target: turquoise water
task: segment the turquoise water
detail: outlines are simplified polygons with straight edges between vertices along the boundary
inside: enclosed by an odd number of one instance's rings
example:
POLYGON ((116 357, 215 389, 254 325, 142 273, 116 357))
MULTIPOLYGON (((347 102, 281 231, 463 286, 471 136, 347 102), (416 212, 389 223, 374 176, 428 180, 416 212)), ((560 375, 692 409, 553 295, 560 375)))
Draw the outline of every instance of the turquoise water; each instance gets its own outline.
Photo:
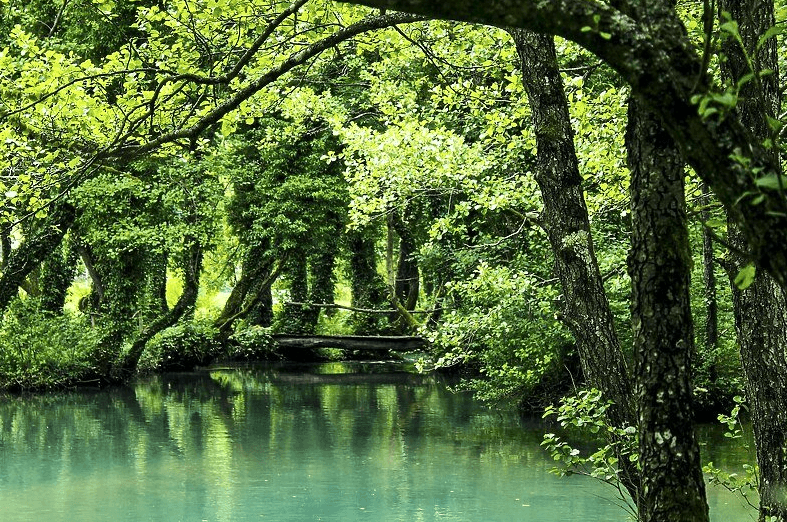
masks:
MULTIPOLYGON (((522 423, 508 412, 486 409, 466 395, 450 393, 437 377, 402 374, 390 366, 329 364, 316 366, 264 366, 155 377, 124 389, 5 399, 0 404, 0 520, 4 522, 51 521, 402 521, 626 521, 611 489, 584 477, 557 478, 547 472, 553 465, 539 445, 544 429, 539 419, 522 423)), ((702 431, 705 448, 717 465, 733 468, 746 461, 750 453, 709 426, 702 431)), ((710 501, 715 520, 749 520, 749 514, 735 498, 712 489, 710 501)))

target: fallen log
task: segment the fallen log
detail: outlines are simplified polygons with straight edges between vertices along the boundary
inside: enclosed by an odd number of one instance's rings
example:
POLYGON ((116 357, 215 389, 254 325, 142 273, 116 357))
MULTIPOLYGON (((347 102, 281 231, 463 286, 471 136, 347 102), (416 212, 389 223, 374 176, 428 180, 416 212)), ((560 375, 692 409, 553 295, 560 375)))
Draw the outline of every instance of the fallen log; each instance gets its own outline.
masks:
POLYGON ((304 336, 277 334, 272 336, 279 348, 300 348, 305 349, 328 348, 334 348, 348 350, 376 350, 409 351, 423 349, 428 346, 428 341, 422 337, 404 336, 304 336))

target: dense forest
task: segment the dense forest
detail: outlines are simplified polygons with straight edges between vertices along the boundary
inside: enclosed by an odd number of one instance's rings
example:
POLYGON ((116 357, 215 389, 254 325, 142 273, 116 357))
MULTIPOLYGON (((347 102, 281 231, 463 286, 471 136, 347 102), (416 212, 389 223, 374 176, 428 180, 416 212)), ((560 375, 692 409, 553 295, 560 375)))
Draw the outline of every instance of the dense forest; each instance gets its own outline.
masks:
POLYGON ((460 371, 465 385, 484 400, 511 402, 608 435, 596 458, 580 459, 566 442, 553 438, 544 444, 567 469, 587 469, 620 485, 643 521, 708 521, 700 454, 692 419, 724 412, 733 429, 742 406, 751 418, 759 460, 743 484, 713 474, 729 487, 757 487, 761 520, 787 520, 787 209, 784 168, 787 3, 781 0, 561 1, 372 0, 344 3, 321 0, 3 0, 0 10, 0 166, 0 389, 15 391, 120 383, 141 372, 192 368, 215 361, 292 357, 276 344, 275 334, 422 336, 429 341, 422 369, 460 371), (565 395, 562 407, 546 406, 565 395))

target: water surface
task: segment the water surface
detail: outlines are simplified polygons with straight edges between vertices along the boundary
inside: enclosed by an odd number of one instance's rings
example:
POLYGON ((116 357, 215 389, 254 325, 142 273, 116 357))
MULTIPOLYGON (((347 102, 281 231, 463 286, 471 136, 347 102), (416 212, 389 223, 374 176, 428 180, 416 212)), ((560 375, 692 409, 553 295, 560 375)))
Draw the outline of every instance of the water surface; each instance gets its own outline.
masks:
MULTIPOLYGON (((407 374, 385 365, 260 366, 153 377, 128 388, 6 399, 0 405, 0 518, 3 522, 62 521, 342 521, 408 522, 431 521, 627 521, 610 488, 585 477, 558 478, 547 472, 554 465, 539 445, 545 429, 539 420, 521 422, 510 412, 487 409, 464 394, 451 393, 438 377, 407 374)), ((748 460, 751 451, 723 437, 718 429, 707 427, 702 430, 703 450, 715 464, 732 470, 748 460)), ((749 520, 749 512, 733 497, 713 489, 709 499, 714 520, 749 520)))

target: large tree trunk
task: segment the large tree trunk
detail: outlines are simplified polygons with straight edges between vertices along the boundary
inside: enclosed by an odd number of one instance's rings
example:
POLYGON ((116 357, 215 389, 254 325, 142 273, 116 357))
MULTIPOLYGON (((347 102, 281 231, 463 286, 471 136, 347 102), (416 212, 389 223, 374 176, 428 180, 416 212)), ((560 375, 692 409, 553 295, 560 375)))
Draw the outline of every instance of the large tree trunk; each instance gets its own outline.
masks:
POLYGON ((306 335, 314 333, 312 329, 308 329, 307 315, 310 307, 306 304, 308 300, 308 269, 304 253, 300 252, 288 260, 286 264, 286 277, 289 283, 289 291, 290 303, 285 304, 277 322, 280 333, 288 333, 306 335), (300 304, 290 304, 294 302, 300 304))
MULTIPOLYGON (((320 304, 330 304, 334 302, 335 281, 334 272, 337 244, 332 245, 326 245, 325 251, 316 254, 310 257, 309 262, 309 287, 307 299, 309 303, 320 304)), ((318 323, 321 307, 313 306, 306 310, 305 320, 310 327, 311 331, 315 331, 318 323)))
POLYGON ((9 258, 12 249, 11 245, 10 232, 10 228, 6 228, 0 229, 0 270, 4 270, 9 258))
MULTIPOLYGON (((522 63, 523 82, 528 96, 537 143, 537 169, 535 177, 541 191, 544 208, 542 218, 555 258, 555 271, 560 281, 565 298, 563 316, 576 341, 584 374, 589 385, 602 391, 605 398, 615 403, 608 411, 609 421, 617 427, 633 426, 635 422, 631 401, 631 386, 625 360, 614 327, 613 318, 604 289, 594 250, 589 221, 574 145, 568 105, 558 67, 553 37, 514 29, 509 31, 513 37, 522 63)), ((639 480, 635 466, 626 459, 621 459, 622 481, 636 503, 638 498, 639 480)))
POLYGON ((224 331, 229 331, 229 327, 235 320, 247 317, 252 324, 264 326, 270 326, 273 314, 271 288, 274 278, 271 278, 274 262, 268 251, 269 243, 266 241, 249 247, 243 259, 241 276, 235 285, 220 316, 214 325, 224 331))
POLYGON ((709 520, 699 449, 694 433, 692 403, 691 362, 694 343, 689 291, 691 263, 684 192, 684 164, 673 141, 653 115, 632 98, 629 108, 629 125, 626 138, 629 166, 631 170, 632 248, 628 261, 632 284, 632 320, 634 331, 636 396, 638 408, 642 494, 640 517, 645 522, 705 522, 709 520))
POLYGON ((91 291, 90 295, 83 297, 79 304, 80 310, 86 313, 97 313, 104 296, 105 290, 102 278, 95 265, 95 259, 91 247, 77 238, 75 241, 76 249, 80 256, 86 268, 88 275, 91 280, 91 291))
POLYGON ((31 236, 25 239, 20 246, 10 252, 0 280, 0 312, 4 311, 13 297, 18 296, 18 289, 28 275, 44 261, 60 244, 66 232, 71 226, 75 219, 75 208, 67 203, 59 203, 51 209, 50 214, 39 229, 31 236))
MULTIPOLYGON (((748 264, 748 260, 733 250, 730 255, 730 277, 732 285, 734 314, 751 415, 760 472, 760 520, 773 516, 779 522, 787 521, 787 358, 784 351, 787 346, 787 305, 784 292, 758 264, 755 281, 745 290, 737 290, 734 280, 739 270, 748 264)), ((774 23, 774 6, 771 0, 721 0, 720 9, 730 13, 737 22, 746 53, 751 58, 757 73, 770 68, 774 73, 748 82, 742 88, 738 111, 743 123, 749 127, 757 139, 764 140, 774 134, 765 117, 775 117, 780 107, 778 64, 775 37, 756 50, 757 41, 774 23)), ((737 42, 729 38, 723 47, 727 59, 723 63, 723 71, 734 83, 750 72, 749 61, 737 42)), ((742 232, 734 223, 729 223, 728 240, 733 249, 744 250, 746 245, 742 232)))
POLYGON ((146 287, 146 295, 147 307, 145 320, 169 311, 169 307, 166 295, 167 280, 168 256, 167 252, 149 253, 147 262, 148 268, 146 287))
POLYGON ((396 297, 406 310, 414 310, 418 300, 420 288, 420 276, 418 262, 416 257, 417 247, 414 237, 404 218, 395 215, 391 222, 399 238, 399 251, 395 281, 395 293, 396 297))

